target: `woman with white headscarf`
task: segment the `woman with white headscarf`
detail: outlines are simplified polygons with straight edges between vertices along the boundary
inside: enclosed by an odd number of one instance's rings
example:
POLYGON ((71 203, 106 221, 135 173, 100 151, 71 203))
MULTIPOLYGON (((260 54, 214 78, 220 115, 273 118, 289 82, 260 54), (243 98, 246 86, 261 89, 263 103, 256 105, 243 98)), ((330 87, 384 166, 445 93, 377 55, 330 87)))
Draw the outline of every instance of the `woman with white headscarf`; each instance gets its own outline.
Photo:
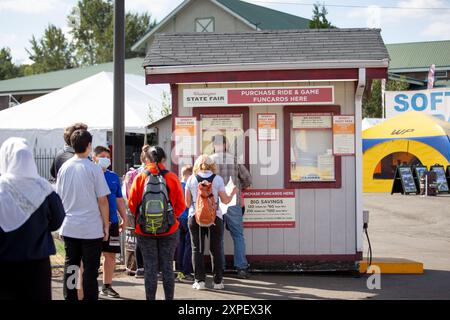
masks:
POLYGON ((20 299, 25 300, 51 300, 51 272, 49 256, 56 253, 55 247, 51 233, 60 227, 65 216, 64 208, 60 199, 49 182, 39 176, 32 152, 26 140, 21 138, 10 138, 2 144, 0 151, 0 273, 2 277, 0 288, 0 300, 20 299))

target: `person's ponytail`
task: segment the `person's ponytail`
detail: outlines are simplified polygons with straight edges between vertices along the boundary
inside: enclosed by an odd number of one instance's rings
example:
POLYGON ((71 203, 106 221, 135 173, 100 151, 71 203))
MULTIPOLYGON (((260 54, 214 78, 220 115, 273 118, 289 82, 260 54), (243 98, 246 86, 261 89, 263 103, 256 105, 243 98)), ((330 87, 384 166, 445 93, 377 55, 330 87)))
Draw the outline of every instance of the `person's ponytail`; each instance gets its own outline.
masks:
POLYGON ((148 149, 147 153, 149 161, 153 163, 159 163, 166 159, 166 155, 164 151, 161 147, 157 146, 153 146, 148 149))

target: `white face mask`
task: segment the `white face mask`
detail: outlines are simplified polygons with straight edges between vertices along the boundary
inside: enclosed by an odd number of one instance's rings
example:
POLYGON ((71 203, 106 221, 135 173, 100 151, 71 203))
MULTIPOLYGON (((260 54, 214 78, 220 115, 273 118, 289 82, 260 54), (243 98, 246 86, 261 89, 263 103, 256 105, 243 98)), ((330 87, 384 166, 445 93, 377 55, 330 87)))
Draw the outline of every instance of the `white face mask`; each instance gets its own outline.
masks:
POLYGON ((105 158, 100 158, 96 159, 98 160, 98 165, 103 169, 107 169, 111 164, 111 160, 109 158, 103 157, 105 158))

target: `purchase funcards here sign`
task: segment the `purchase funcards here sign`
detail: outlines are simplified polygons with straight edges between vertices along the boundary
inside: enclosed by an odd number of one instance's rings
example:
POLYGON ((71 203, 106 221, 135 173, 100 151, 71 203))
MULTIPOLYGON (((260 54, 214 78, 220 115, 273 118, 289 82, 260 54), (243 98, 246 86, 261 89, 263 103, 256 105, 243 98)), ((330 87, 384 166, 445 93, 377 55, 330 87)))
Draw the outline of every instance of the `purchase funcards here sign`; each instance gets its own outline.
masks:
POLYGON ((210 107, 233 106, 277 105, 302 105, 325 104, 334 104, 334 86, 315 86, 313 87, 278 87, 248 88, 213 88, 183 89, 183 103, 184 107, 210 107))

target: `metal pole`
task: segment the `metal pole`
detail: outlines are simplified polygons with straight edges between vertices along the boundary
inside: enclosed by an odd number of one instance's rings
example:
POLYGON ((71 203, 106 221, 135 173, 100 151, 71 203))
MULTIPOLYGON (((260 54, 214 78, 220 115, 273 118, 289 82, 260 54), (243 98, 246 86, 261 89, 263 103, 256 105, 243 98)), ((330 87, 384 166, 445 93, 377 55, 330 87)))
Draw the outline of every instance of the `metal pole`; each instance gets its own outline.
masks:
POLYGON ((125 125, 124 121, 125 116, 124 107, 124 67, 125 45, 125 19, 124 0, 115 0, 114 7, 114 52, 113 56, 114 64, 114 88, 113 103, 114 107, 113 114, 113 169, 119 176, 123 176, 126 170, 125 165, 125 125))

